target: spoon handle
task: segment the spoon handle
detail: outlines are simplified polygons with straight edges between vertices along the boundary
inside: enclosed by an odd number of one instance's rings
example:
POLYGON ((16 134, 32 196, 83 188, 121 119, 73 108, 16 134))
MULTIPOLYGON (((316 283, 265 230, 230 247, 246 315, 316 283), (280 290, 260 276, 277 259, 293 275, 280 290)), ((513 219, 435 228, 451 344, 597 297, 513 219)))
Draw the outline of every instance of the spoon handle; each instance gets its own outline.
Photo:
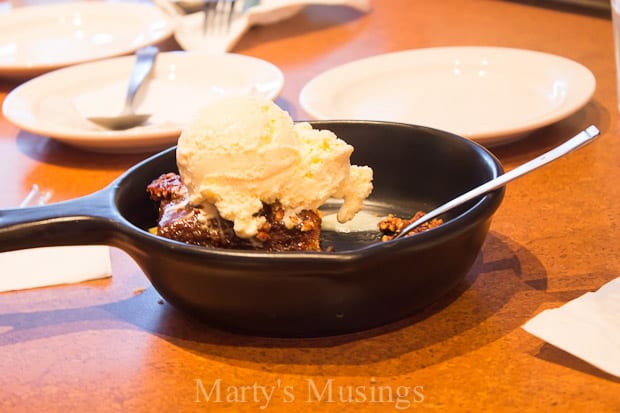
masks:
POLYGON ((154 46, 149 46, 139 49, 136 53, 136 61, 134 65, 130 76, 125 103, 125 108, 131 108, 137 91, 140 87, 145 79, 152 70, 156 55, 158 54, 158 48, 154 46))
POLYGON ((429 212, 417 220, 406 226, 395 238, 400 238, 418 226, 464 203, 498 188, 503 186, 509 182, 534 170, 584 145, 600 134, 599 130, 592 125, 564 143, 545 153, 469 191, 433 210, 429 212))

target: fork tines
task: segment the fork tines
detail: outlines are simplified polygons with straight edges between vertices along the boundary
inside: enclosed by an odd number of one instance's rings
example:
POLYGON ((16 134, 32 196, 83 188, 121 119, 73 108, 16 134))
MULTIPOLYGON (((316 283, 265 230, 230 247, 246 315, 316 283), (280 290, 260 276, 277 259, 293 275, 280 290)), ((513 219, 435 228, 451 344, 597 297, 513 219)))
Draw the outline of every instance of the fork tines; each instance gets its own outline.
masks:
POLYGON ((218 33, 226 33, 230 28, 235 10, 235 5, 237 0, 205 0, 204 9, 203 34, 206 34, 208 31, 218 33))

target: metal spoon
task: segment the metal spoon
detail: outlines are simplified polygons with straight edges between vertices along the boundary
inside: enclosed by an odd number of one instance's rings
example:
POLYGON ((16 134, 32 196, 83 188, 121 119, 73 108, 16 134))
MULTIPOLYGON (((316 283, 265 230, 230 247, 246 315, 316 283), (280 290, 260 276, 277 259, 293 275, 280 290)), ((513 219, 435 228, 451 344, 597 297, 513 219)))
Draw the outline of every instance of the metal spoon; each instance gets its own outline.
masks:
POLYGON ((485 183, 432 210, 417 220, 414 221, 401 230, 399 234, 394 237, 394 239, 403 237, 409 232, 418 226, 464 203, 494 190, 505 185, 509 182, 530 172, 584 145, 600 134, 599 130, 592 125, 564 143, 549 151, 504 174, 485 183))
POLYGON ((135 96, 141 85, 153 68, 156 57, 159 51, 157 47, 150 46, 140 49, 136 53, 136 60, 130 76, 124 107, 120 114, 108 117, 102 116, 88 117, 87 119, 92 122, 108 129, 117 130, 127 129, 141 125, 152 115, 150 114, 135 114, 133 107, 133 103, 135 96))

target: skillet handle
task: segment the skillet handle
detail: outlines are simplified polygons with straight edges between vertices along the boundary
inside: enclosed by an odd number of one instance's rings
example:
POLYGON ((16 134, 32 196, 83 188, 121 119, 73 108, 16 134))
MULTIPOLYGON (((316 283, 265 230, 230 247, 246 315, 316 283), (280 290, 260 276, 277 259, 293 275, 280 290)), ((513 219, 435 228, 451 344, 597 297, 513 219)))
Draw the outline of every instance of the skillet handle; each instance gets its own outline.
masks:
POLYGON ((9 209, 0 209, 0 252, 22 249, 49 246, 76 245, 89 244, 107 244, 113 229, 118 220, 118 213, 114 212, 111 207, 112 203, 110 191, 105 189, 93 194, 67 201, 36 207, 9 209))

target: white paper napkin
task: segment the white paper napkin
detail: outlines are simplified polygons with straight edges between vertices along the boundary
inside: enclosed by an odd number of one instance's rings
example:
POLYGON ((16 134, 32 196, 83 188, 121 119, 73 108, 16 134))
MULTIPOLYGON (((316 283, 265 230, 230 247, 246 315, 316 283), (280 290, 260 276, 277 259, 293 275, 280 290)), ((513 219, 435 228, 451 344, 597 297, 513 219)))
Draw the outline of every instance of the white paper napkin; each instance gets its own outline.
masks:
POLYGON ((0 268, 2 268, 2 276, 0 276, 0 292, 11 291, 63 284, 73 283, 102 278, 111 277, 111 267, 109 247, 105 246, 68 246, 66 247, 46 247, 0 253, 0 268))
POLYGON ((370 0, 261 0, 259 4, 248 8, 244 13, 243 2, 239 2, 229 30, 208 30, 203 34, 204 13, 200 12, 187 15, 180 14, 174 4, 173 0, 152 0, 158 6, 175 19, 175 37, 180 46, 185 50, 196 50, 215 53, 222 53, 230 51, 248 29, 254 25, 268 25, 291 17, 308 5, 335 5, 351 7, 367 13, 370 9, 370 0))
POLYGON ((556 309, 545 310, 526 323, 523 328, 530 333, 563 350, 568 352, 602 370, 620 378, 620 277, 611 281, 595 292, 589 292, 575 299, 556 309))

